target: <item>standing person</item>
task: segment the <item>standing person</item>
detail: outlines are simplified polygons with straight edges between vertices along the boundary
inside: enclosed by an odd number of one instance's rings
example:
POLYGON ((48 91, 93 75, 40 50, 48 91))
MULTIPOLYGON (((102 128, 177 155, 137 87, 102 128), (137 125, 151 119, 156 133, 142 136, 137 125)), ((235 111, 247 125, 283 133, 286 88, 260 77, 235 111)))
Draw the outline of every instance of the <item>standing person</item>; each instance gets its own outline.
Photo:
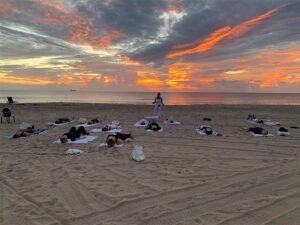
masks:
POLYGON ((157 95, 155 99, 154 100, 153 104, 155 104, 154 112, 154 116, 155 115, 160 117, 161 115, 161 109, 163 104, 164 106, 163 101, 162 97, 161 99, 160 93, 157 93, 157 95))

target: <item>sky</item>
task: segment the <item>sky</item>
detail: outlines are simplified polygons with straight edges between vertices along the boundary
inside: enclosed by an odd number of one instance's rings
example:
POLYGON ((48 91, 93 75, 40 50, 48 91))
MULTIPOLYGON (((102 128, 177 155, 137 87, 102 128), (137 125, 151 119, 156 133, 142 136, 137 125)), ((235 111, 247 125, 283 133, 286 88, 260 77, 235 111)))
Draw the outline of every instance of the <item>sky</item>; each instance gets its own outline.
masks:
POLYGON ((192 91, 215 92, 279 92, 300 93, 300 0, 151 0, 0 0, 0 89, 13 89, 28 90, 35 89, 46 90, 68 89, 114 91, 153 91, 188 92, 192 91))

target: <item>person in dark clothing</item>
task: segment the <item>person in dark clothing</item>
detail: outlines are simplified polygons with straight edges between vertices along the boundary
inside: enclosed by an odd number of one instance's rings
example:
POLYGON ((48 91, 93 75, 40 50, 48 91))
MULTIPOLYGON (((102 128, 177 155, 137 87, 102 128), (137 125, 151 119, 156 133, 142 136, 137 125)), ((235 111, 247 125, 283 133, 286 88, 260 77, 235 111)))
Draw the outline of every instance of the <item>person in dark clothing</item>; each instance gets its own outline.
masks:
POLYGON ((155 119, 151 119, 148 124, 146 128, 147 129, 154 130, 152 131, 157 131, 161 129, 161 126, 160 128, 156 120, 155 119))
POLYGON ((268 133, 268 131, 262 128, 258 127, 253 127, 255 128, 246 128, 246 131, 251 132, 255 133, 253 134, 258 134, 267 135, 268 133))
POLYGON ((89 125, 99 123, 99 120, 97 119, 93 119, 89 121, 88 122, 89 125))
POLYGON ((130 137, 132 140, 132 136, 131 134, 117 133, 113 135, 108 135, 106 141, 108 147, 112 147, 116 144, 121 144, 126 142, 130 137))
POLYGON ((34 129, 34 126, 30 127, 26 128, 28 129, 22 129, 17 132, 13 135, 13 138, 25 137, 30 136, 36 134, 38 134, 48 129, 34 129))
POLYGON ((202 125, 201 127, 200 125, 200 129, 199 127, 200 131, 201 131, 208 135, 214 134, 213 133, 213 131, 211 127, 207 125, 202 125))
POLYGON ((61 139, 61 143, 66 143, 68 140, 69 139, 72 141, 74 141, 78 139, 80 139, 81 134, 86 135, 90 134, 87 132, 86 131, 84 127, 82 126, 81 126, 77 129, 77 131, 75 127, 72 127, 69 131, 68 133, 65 133, 61 136, 60 141, 61 139))
POLYGON ((71 122, 71 120, 67 118, 60 118, 56 120, 55 123, 56 124, 60 124, 68 122, 71 122))

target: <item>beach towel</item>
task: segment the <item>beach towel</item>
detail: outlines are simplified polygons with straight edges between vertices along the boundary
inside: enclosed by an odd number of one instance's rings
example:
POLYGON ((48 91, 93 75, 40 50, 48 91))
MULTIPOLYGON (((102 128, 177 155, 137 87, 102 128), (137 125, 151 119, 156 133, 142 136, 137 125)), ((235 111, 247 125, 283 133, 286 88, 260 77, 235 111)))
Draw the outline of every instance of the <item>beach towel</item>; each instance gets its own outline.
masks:
MULTIPOLYGON (((29 136, 19 137, 20 138, 26 138, 39 135, 40 134, 44 134, 48 133, 48 130, 43 130, 45 131, 41 131, 41 132, 37 134, 33 134, 29 136)), ((13 138, 13 135, 9 135, 11 136, 4 136, 7 138, 13 138)))
MULTIPOLYGON (((107 147, 107 143, 103 143, 105 142, 102 143, 98 146, 103 147, 107 147)), ((121 147, 125 144, 116 144, 113 146, 119 148, 117 147, 121 147)))
MULTIPOLYGON (((197 129, 196 129, 197 133, 201 135, 208 135, 204 132, 201 131, 203 130, 197 129)), ((217 137, 218 133, 214 131, 213 131, 212 135, 216 135, 217 137)))
POLYGON ((145 156, 143 152, 143 147, 141 146, 135 146, 135 148, 132 152, 131 155, 131 159, 132 159, 139 162, 139 161, 143 161, 145 158, 145 156))
POLYGON ((83 123, 85 124, 79 124, 75 126, 77 127, 81 127, 79 126, 87 127, 91 127, 99 124, 100 123, 91 124, 83 123))
MULTIPOLYGON (((148 132, 155 132, 153 130, 149 129, 145 130, 148 132)), ((163 128, 162 127, 159 131, 158 129, 158 132, 163 132, 163 128)))
POLYGON ((267 120, 264 124, 269 126, 273 126, 280 125, 280 123, 278 122, 270 121, 272 120, 267 120))
POLYGON ((259 137, 270 137, 275 135, 268 133, 270 134, 265 135, 261 134, 256 134, 252 132, 248 132, 254 136, 259 137))
POLYGON ((181 123, 173 119, 167 119, 163 122, 166 124, 172 124, 177 125, 181 124, 181 123), (173 121, 173 122, 172 123, 172 121, 173 121))
POLYGON ((289 136, 290 134, 291 133, 287 132, 278 131, 277 134, 279 136, 289 136))
POLYGON ((71 155, 83 153, 83 151, 79 149, 70 149, 66 151, 66 155, 67 154, 71 155))
MULTIPOLYGON (((69 138, 67 142, 69 144, 73 143, 71 144, 79 144, 77 143, 85 144, 89 142, 90 141, 92 141, 96 139, 97 138, 99 137, 97 136, 83 136, 82 135, 83 139, 78 139, 80 140, 71 141, 69 138)), ((55 143, 61 143, 60 139, 59 139, 54 142, 55 143)))
POLYGON ((86 118, 80 118, 78 121, 79 124, 85 124, 87 120, 86 118))
POLYGON ((134 126, 137 127, 146 127, 149 121, 145 119, 143 119, 139 120, 138 122, 136 122, 134 126), (144 124, 140 124, 143 122, 144 122, 144 124))
POLYGON ((246 122, 253 124, 257 124, 259 123, 252 120, 246 120, 246 122))
POLYGON ((102 131, 102 128, 98 129, 92 129, 91 132, 98 133, 105 132, 114 133, 118 133, 122 131, 122 129, 114 129, 106 131, 102 131))

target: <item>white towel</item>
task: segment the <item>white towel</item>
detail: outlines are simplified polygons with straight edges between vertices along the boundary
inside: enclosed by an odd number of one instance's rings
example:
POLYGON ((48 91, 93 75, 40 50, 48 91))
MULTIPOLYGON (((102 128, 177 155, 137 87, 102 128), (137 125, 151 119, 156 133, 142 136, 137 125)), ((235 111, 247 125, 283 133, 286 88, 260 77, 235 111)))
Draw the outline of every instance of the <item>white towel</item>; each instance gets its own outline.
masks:
MULTIPOLYGON (((145 130, 148 132, 153 132, 153 130, 149 129, 145 130)), ((158 129, 158 132, 163 132, 163 128, 162 127, 159 131, 158 129)))
POLYGON ((270 134, 265 135, 261 134, 256 134, 252 132, 248 132, 254 136, 259 137, 270 137, 275 135, 268 133, 270 134))
POLYGON ((80 124, 76 125, 76 127, 80 127, 81 126, 86 127, 90 127, 100 124, 98 123, 94 124, 90 124, 84 123, 86 124, 80 124))
MULTIPOLYGON (((76 143, 81 143, 85 144, 89 142, 90 141, 92 141, 96 139, 97 138, 99 137, 97 136, 81 136, 85 138, 81 139, 78 140, 72 141, 71 141, 69 138, 67 142, 68 144, 73 143, 71 144, 76 143)), ((61 143, 60 139, 58 139, 58 140, 53 143, 61 143)))
POLYGON ((137 122, 136 122, 134 126, 137 127, 146 127, 149 121, 145 119, 143 119, 141 120, 137 122), (143 125, 140 123, 144 122, 146 124, 143 125))
POLYGON ((258 123, 252 120, 246 120, 246 122, 253 124, 258 124, 258 123))
POLYGON ((122 129, 114 129, 106 131, 102 131, 102 128, 98 129, 93 129, 90 131, 96 133, 107 132, 114 133, 118 133, 122 131, 122 129))
POLYGON ((278 130, 277 135, 282 136, 288 136, 291 134, 288 132, 283 132, 279 131, 278 130))
POLYGON ((70 149, 66 151, 66 155, 67 154, 71 155, 83 153, 83 151, 79 149, 70 149))
POLYGON ((274 122, 269 120, 264 123, 265 124, 269 126, 281 125, 280 124, 279 122, 274 122))
MULTIPOLYGON (((102 143, 98 146, 102 147, 106 147, 107 145, 107 143, 102 143)), ((115 144, 114 147, 121 147, 125 144, 115 144)))
POLYGON ((169 122, 171 121, 169 120, 168 119, 163 122, 166 124, 171 124, 177 125, 181 124, 181 123, 175 120, 173 120, 173 123, 169 122))
MULTIPOLYGON (((200 129, 196 129, 197 133, 201 135, 208 135, 206 133, 201 131, 200 129)), ((213 132, 212 135, 217 135, 218 133, 217 132, 213 132)))

